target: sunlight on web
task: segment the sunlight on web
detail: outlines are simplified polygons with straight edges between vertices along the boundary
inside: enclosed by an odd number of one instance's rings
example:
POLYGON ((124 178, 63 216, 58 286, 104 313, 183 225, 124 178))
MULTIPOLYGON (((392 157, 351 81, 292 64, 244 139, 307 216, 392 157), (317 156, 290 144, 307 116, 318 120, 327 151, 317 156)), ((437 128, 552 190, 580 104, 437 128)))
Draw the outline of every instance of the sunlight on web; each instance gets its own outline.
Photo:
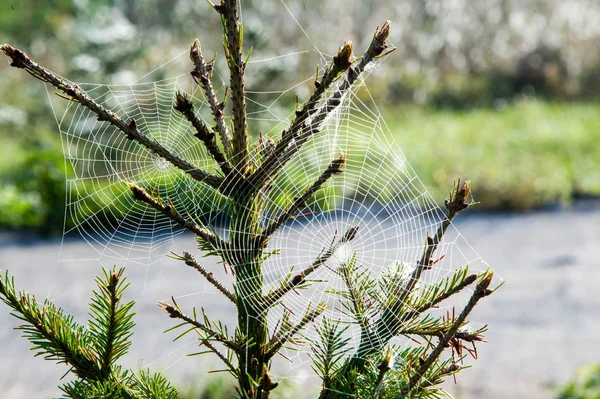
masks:
MULTIPOLYGON (((339 311, 338 299, 330 291, 344 287, 336 269, 355 254, 359 264, 377 276, 399 267, 414 268, 423 251, 425 237, 436 229, 446 215, 418 178, 401 149, 393 141, 394 133, 387 127, 365 83, 371 68, 342 100, 342 104, 325 120, 322 133, 308 142, 272 184, 260 222, 264 226, 281 214, 292 199, 302 194, 336 156, 346 154, 347 161, 344 173, 330 180, 324 190, 310 199, 302 215, 289 222, 271 238, 268 249, 281 251, 267 260, 263 268, 267 285, 273 287, 292 270, 300 270, 310 264, 338 236, 354 226, 360 227, 357 238, 337 249, 330 261, 311 276, 312 286, 287 296, 280 307, 267 315, 271 328, 276 327, 285 308, 298 320, 309 305, 323 302, 328 305, 325 316, 347 322, 349 317, 339 311)), ((203 223, 222 224, 220 235, 226 239, 229 234, 224 216, 227 205, 220 195, 210 190, 199 190, 200 185, 188 175, 125 136, 111 125, 97 120, 94 114, 74 102, 67 102, 50 95, 61 136, 67 168, 67 183, 64 240, 80 235, 89 245, 92 255, 86 257, 104 264, 117 264, 145 270, 144 289, 161 276, 153 269, 163 269, 168 252, 191 242, 180 226, 132 197, 129 185, 136 184, 169 201, 180 214, 203 223)), ((188 73, 191 68, 185 52, 167 62, 173 76, 153 82, 151 73, 129 85, 79 84, 93 99, 126 120, 135 119, 140 130, 175 154, 212 173, 218 172, 213 161, 185 118, 173 108, 176 91, 185 92, 194 103, 200 116, 210 127, 213 123, 206 99, 188 73)), ((259 132, 277 141, 294 116, 293 101, 299 90, 314 82, 314 76, 306 76, 279 90, 257 91, 252 87, 248 90, 249 120, 255 135, 259 132)), ((431 285, 467 264, 477 272, 488 267, 452 226, 438 250, 439 260, 435 268, 423 276, 421 287, 431 285)), ((308 359, 304 350, 284 350, 277 379, 295 378, 306 373, 308 359)), ((299 64, 308 56, 317 53, 324 67, 330 59, 316 47, 262 58, 258 52, 253 54, 247 71, 294 57, 299 64)), ((181 303, 206 307, 210 316, 215 298, 203 303, 214 290, 200 282, 183 294, 175 285, 170 291, 181 303)), ((157 363, 169 368, 180 362, 190 350, 190 341, 147 362, 145 366, 157 363)), ((206 266, 230 284, 234 279, 217 262, 206 260, 206 266)), ((214 76, 218 96, 223 99, 228 79, 216 72, 214 76)), ((281 13, 291 19, 309 37, 283 0, 281 13)), ((307 340, 316 339, 315 327, 309 324, 304 334, 307 340)), ((347 331, 354 345, 360 339, 358 330, 352 328, 347 331)), ((241 295, 253 293, 244 291, 244 281, 239 282, 241 295)), ((61 257, 60 261, 76 261, 81 259, 61 257)), ((310 382, 317 388, 320 382, 316 377, 310 382)), ((331 94, 343 80, 328 90, 331 94)), ((149 298, 150 303, 165 298, 149 298)), ((223 317, 232 323, 235 317, 223 317)))

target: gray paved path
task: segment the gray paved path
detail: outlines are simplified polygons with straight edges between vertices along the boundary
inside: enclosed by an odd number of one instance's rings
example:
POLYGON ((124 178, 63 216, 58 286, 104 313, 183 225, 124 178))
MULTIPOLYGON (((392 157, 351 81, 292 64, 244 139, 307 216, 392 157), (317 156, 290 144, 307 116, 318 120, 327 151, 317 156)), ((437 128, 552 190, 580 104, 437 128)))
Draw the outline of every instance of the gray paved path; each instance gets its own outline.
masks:
MULTIPOLYGON (((600 360, 600 261, 597 254, 600 249, 600 210, 585 210, 510 216, 502 215, 477 215, 463 218, 456 226, 478 252, 508 282, 496 295, 476 309, 472 319, 489 323, 491 330, 487 336, 489 343, 479 346, 480 358, 471 369, 460 374, 457 385, 448 384, 448 390, 457 398, 552 398, 552 387, 565 382, 579 365, 600 360)), ((206 362, 184 356, 194 350, 192 338, 173 343, 160 332, 173 324, 155 307, 155 302, 176 293, 192 303, 201 303, 215 315, 233 322, 232 309, 204 284, 192 270, 184 270, 178 263, 167 261, 157 268, 131 267, 127 271, 133 285, 129 293, 137 302, 137 324, 132 352, 124 362, 129 366, 149 366, 155 369, 167 368, 176 380, 190 379, 208 366, 206 362), (143 288, 139 281, 148 281, 143 288)), ((40 240, 4 233, 0 237, 0 269, 10 268, 16 275, 18 284, 42 298, 48 294, 80 321, 85 320, 89 295, 93 285, 92 276, 99 270, 95 261, 62 262, 57 266, 60 240, 40 240)), ((9 328, 16 325, 16 320, 8 315, 7 307, 0 307, 0 340, 3 350, 0 354, 0 377, 1 397, 15 399, 56 397, 60 395, 55 385, 66 369, 32 357, 26 341, 9 328)), ((69 241, 63 247, 63 258, 89 258, 89 247, 83 241, 69 241)), ((174 246, 178 248, 192 248, 191 237, 183 237, 174 246)))

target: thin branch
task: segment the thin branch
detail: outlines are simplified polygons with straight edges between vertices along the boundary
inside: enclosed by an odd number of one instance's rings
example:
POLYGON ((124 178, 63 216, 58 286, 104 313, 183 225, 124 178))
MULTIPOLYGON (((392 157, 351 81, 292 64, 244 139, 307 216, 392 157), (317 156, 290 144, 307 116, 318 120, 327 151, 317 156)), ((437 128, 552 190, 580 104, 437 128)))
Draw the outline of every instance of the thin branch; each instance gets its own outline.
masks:
POLYGON ((232 170, 231 166, 217 145, 214 132, 210 130, 202 120, 196 115, 193 103, 182 93, 178 92, 176 95, 176 101, 174 107, 174 109, 180 112, 192 125, 196 130, 195 136, 203 142, 206 148, 213 158, 218 164, 225 176, 229 175, 232 170))
POLYGON ((184 250, 181 258, 185 263, 187 265, 195 269, 199 272, 214 286, 222 293, 232 302, 236 305, 236 299, 233 293, 225 287, 215 278, 213 273, 208 271, 196 261, 195 257, 191 254, 185 251, 184 250))
MULTIPOLYGON (((405 335, 409 335, 430 336, 442 338, 449 331, 453 328, 453 324, 449 325, 443 325, 440 329, 436 331, 432 330, 428 331, 416 329, 405 330, 401 330, 398 334, 405 335)), ((481 330, 473 331, 469 331, 458 329, 452 338, 454 338, 468 342, 484 342, 484 337, 481 330)))
POLYGON ((230 362, 228 358, 224 355, 207 339, 201 339, 201 343, 218 356, 224 363, 227 367, 229 367, 231 372, 237 375, 237 371, 234 365, 230 362))
POLYGON ((433 300, 426 303, 422 305, 416 309, 404 315, 403 315, 402 319, 409 320, 430 309, 443 301, 448 298, 456 294, 477 280, 478 276, 479 275, 473 274, 467 277, 459 284, 452 289, 437 297, 433 300))
MULTIPOLYGON (((343 97, 347 94, 363 72, 376 58, 380 57, 388 46, 387 41, 390 30, 390 22, 386 21, 381 28, 377 29, 370 45, 359 61, 349 68, 345 80, 319 109, 314 106, 308 107, 303 116, 293 123, 289 130, 283 134, 274 151, 252 175, 250 179, 253 187, 262 187, 266 180, 276 174, 301 148, 309 139, 320 132, 322 123, 341 103, 343 97)), ((348 46, 351 52, 352 47, 345 45, 337 55, 343 59, 347 56, 348 46)))
POLYGON ((424 252, 413 272, 397 302, 403 304, 411 293, 418 282, 423 272, 431 268, 434 262, 432 258, 443 238, 454 217, 469 206, 466 202, 470 194, 471 185, 468 180, 461 185, 460 177, 456 185, 456 191, 450 193, 450 198, 444 202, 448 211, 445 218, 433 237, 428 237, 426 247, 424 252))
POLYGON ((247 123, 246 104, 246 97, 244 85, 244 75, 246 64, 242 58, 243 36, 243 31, 239 22, 239 16, 237 0, 222 0, 220 4, 213 7, 221 14, 224 31, 224 48, 230 73, 230 81, 232 105, 233 133, 234 166, 241 174, 245 174, 247 170, 248 162, 247 123))
POLYGON ((324 303, 318 305, 315 309, 308 311, 300 321, 299 323, 294 326, 289 330, 282 334, 278 334, 275 336, 273 338, 269 348, 265 355, 267 359, 272 358, 290 338, 292 338, 308 324, 313 321, 325 311, 326 307, 324 303))
POLYGON ((276 304, 284 295, 305 282, 307 277, 328 261, 339 248, 342 245, 354 239, 359 228, 355 226, 348 229, 341 239, 337 242, 329 247, 327 251, 323 252, 312 264, 290 279, 285 284, 271 292, 263 299, 263 308, 268 309, 276 304))
POLYGON ((338 53, 327 68, 320 82, 318 80, 318 75, 315 84, 315 89, 313 93, 301 110, 296 111, 295 118, 292 122, 289 129, 283 132, 282 139, 289 139, 293 132, 298 130, 309 117, 316 107, 324 94, 331 86, 352 64, 353 43, 351 41, 345 43, 338 51, 338 53))
POLYGON ((375 383, 374 395, 374 399, 379 399, 380 397, 381 390, 383 387, 385 377, 388 372, 392 369, 394 361, 394 357, 391 349, 388 349, 386 355, 379 365, 376 366, 379 371, 377 379, 375 383))
POLYGON ((442 338, 431 353, 410 378, 407 388, 403 390, 402 394, 407 395, 413 390, 418 387, 419 382, 433 363, 437 360, 452 338, 454 338, 458 330, 464 323, 466 319, 479 300, 493 293, 489 288, 494 275, 492 271, 488 270, 481 278, 476 288, 469 301, 457 319, 453 322, 452 326, 442 338))
POLYGON ((172 204, 166 205, 161 201, 156 199, 141 187, 131 184, 130 188, 135 199, 145 203, 162 214, 168 217, 176 223, 197 235, 198 237, 212 245, 213 249, 223 249, 227 247, 227 243, 225 242, 205 228, 190 220, 186 219, 178 213, 172 204))
POLYGON ((219 102, 215 93, 211 77, 214 61, 206 62, 202 54, 200 42, 196 39, 191 47, 190 56, 194 64, 194 70, 190 73, 203 88, 214 120, 216 124, 216 129, 220 136, 220 138, 226 153, 231 157, 231 138, 226 124, 224 120, 224 115, 222 111, 223 104, 219 102))
POLYGON ((261 245, 280 227, 291 218, 295 217, 297 213, 305 207, 307 200, 325 184, 332 176, 342 173, 346 160, 345 154, 332 161, 327 168, 311 186, 308 190, 294 200, 293 204, 275 220, 264 229, 259 238, 259 245, 261 245))
POLYGON ((164 311, 168 313, 171 318, 176 318, 182 320, 191 325, 195 328, 207 334, 211 338, 223 344, 227 347, 233 350, 234 352, 239 353, 241 349, 239 345, 234 342, 230 340, 225 336, 215 331, 208 326, 196 320, 189 317, 182 313, 176 305, 175 307, 165 302, 159 302, 158 304, 164 311))
POLYGON ((25 70, 39 80, 49 83, 96 114, 99 121, 106 121, 118 129, 130 139, 137 142, 168 161, 173 165, 188 174, 197 181, 203 182, 216 189, 221 186, 222 180, 219 176, 214 175, 201 169, 172 153, 156 141, 143 134, 138 128, 134 118, 128 123, 111 111, 96 102, 84 91, 77 85, 67 81, 36 63, 32 60, 22 51, 4 43, 0 48, 6 55, 12 59, 11 66, 25 70))

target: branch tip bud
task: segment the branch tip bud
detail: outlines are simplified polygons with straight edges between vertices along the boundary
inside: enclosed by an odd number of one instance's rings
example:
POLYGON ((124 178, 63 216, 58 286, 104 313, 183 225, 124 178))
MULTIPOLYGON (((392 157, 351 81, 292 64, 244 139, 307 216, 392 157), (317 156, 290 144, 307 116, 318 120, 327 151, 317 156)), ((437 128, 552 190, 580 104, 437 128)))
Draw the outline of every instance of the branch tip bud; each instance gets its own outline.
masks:
POLYGON ((352 41, 348 41, 338 50, 338 54, 334 57, 333 61, 335 66, 339 71, 343 71, 349 68, 352 63, 353 45, 352 41))
POLYGON ((332 174, 339 174, 343 172, 344 171, 344 167, 346 163, 347 158, 346 155, 342 154, 341 156, 331 162, 329 169, 332 174))

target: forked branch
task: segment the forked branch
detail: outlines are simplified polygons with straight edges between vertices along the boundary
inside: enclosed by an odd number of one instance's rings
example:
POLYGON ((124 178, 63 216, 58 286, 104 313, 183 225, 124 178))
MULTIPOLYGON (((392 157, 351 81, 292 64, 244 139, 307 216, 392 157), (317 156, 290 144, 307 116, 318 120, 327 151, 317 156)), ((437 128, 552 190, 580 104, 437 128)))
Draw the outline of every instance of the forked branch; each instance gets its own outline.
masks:
POLYGON ((325 74, 323 83, 319 86, 309 101, 310 105, 305 106, 301 113, 292 124, 288 130, 284 132, 274 151, 252 175, 250 179, 254 187, 261 187, 268 179, 277 174, 285 165, 302 147, 309 139, 320 132, 324 121, 341 103, 344 96, 348 93, 364 71, 374 60, 383 55, 388 46, 387 40, 390 30, 390 22, 386 21, 383 26, 377 29, 370 45, 362 57, 351 65, 347 65, 352 51, 352 46, 347 43, 338 53, 338 58, 329 68, 339 74, 340 67, 335 66, 336 62, 340 63, 348 70, 343 82, 324 103, 321 107, 316 107, 316 101, 322 97, 323 92, 321 86, 329 86, 335 79, 325 74))
POLYGON ((287 342, 302 330, 307 325, 312 322, 326 310, 325 304, 321 303, 313 309, 307 311, 306 313, 299 322, 288 330, 280 334, 278 334, 272 339, 268 350, 266 354, 267 359, 272 358, 283 346, 287 342))
POLYGON ((431 366, 437 360, 452 338, 454 338, 459 328, 465 323, 466 319, 479 300, 491 294, 493 291, 489 289, 494 273, 489 270, 484 273, 476 287, 476 288, 469 301, 459 316, 454 321, 452 326, 440 340, 434 349, 413 374, 410 378, 407 388, 402 391, 405 396, 418 387, 420 381, 431 366))
POLYGON ((135 119, 131 119, 128 123, 115 113, 94 101, 89 95, 78 86, 62 78, 31 60, 24 52, 5 43, 0 48, 6 55, 12 59, 11 66, 25 70, 36 78, 44 82, 49 83, 97 115, 98 121, 106 121, 118 129, 130 139, 134 140, 171 163, 173 165, 188 174, 196 180, 203 182, 216 189, 220 187, 222 182, 221 178, 199 168, 174 154, 159 143, 143 134, 138 128, 135 119))

